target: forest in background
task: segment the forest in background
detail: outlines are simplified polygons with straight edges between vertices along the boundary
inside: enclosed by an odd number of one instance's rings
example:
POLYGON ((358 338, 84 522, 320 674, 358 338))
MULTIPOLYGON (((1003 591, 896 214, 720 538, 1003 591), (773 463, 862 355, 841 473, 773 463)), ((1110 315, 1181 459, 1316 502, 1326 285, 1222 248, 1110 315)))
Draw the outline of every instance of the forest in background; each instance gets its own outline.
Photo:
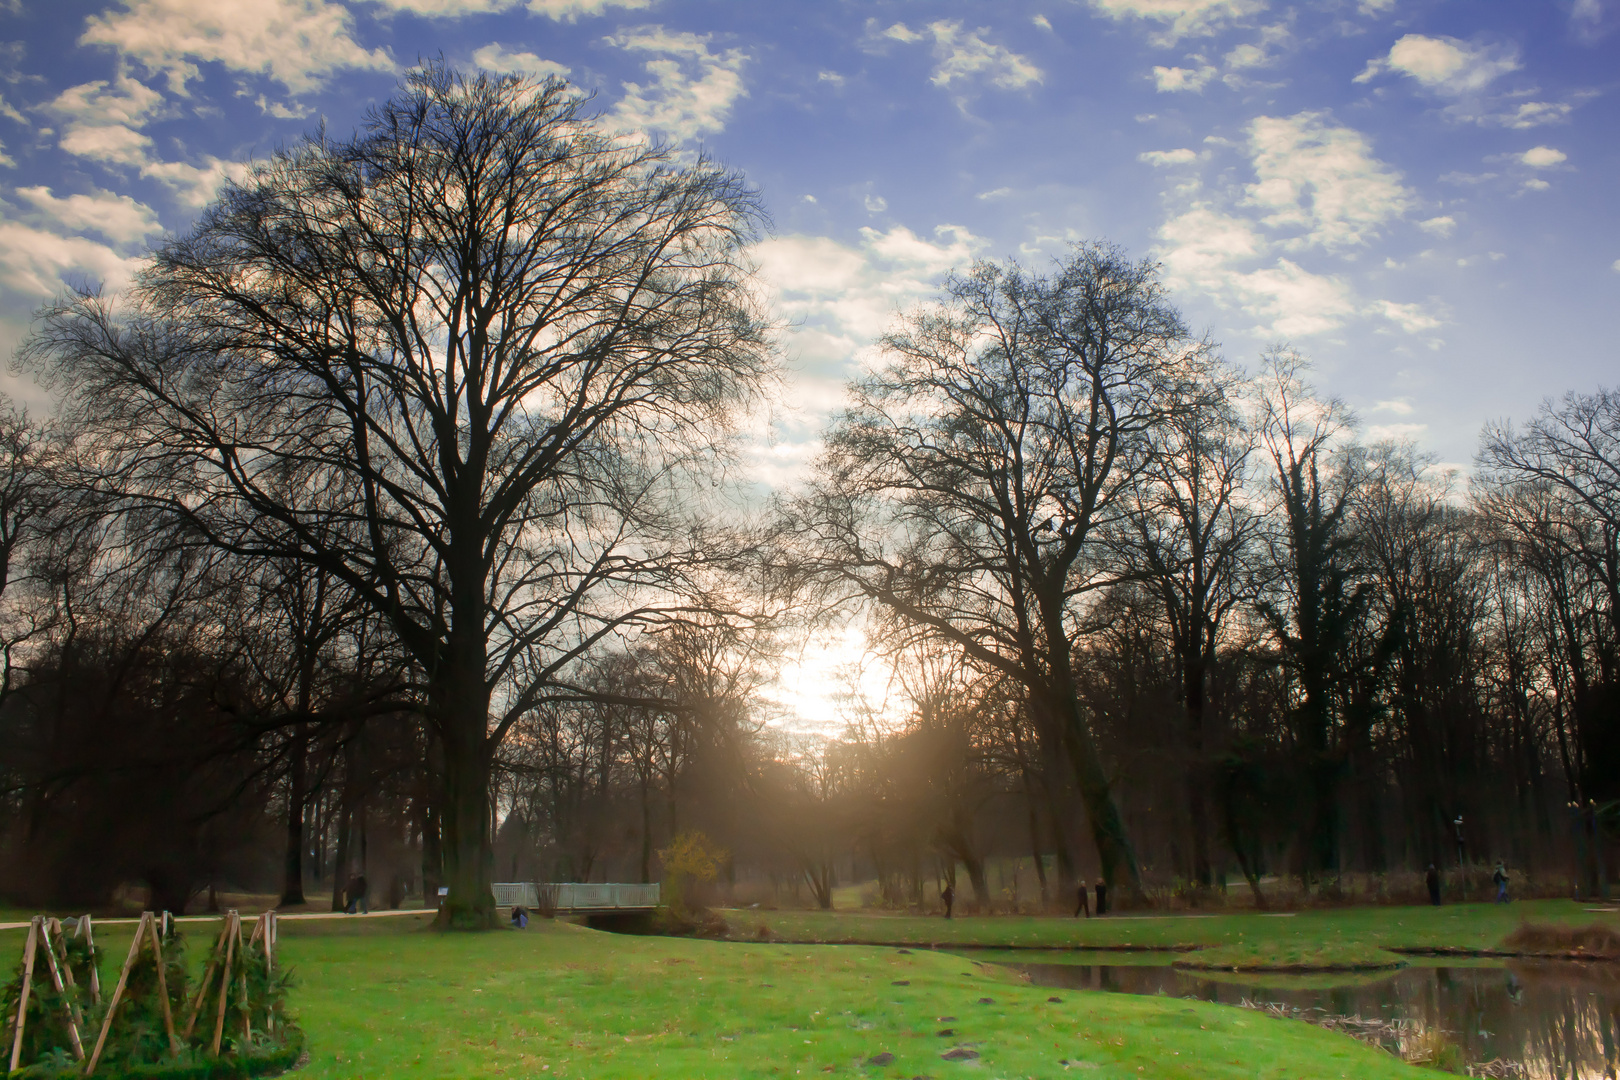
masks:
POLYGON ((1606 895, 1620 826, 1620 394, 1602 388, 1548 400, 1525 422, 1486 425, 1471 477, 1447 474, 1411 444, 1363 442, 1346 406, 1311 390, 1306 360, 1282 346, 1241 365, 1186 327, 1152 266, 1104 243, 1077 245, 1046 269, 983 261, 950 276, 932 305, 899 315, 800 487, 762 498, 727 477, 744 415, 771 394, 774 329, 753 306, 746 252, 761 223, 755 195, 735 173, 599 137, 561 84, 460 77, 430 65, 350 143, 316 143, 279 154, 159 252, 128 309, 87 291, 46 310, 21 359, 64 397, 52 419, 7 412, 0 427, 0 895, 28 904, 104 905, 132 886, 176 912, 221 889, 278 892, 286 904, 333 901, 358 871, 381 902, 437 892, 486 908, 489 880, 658 880, 661 848, 695 831, 721 852, 720 897, 829 906, 839 884, 874 882, 872 903, 921 907, 946 880, 972 905, 1071 905, 1076 881, 1102 877, 1127 904, 1342 897, 1346 885, 1503 860, 1533 888, 1606 895), (869 661, 893 673, 881 704, 851 689, 841 736, 800 736, 781 724, 769 685, 792 648, 853 620, 868 628, 869 661))

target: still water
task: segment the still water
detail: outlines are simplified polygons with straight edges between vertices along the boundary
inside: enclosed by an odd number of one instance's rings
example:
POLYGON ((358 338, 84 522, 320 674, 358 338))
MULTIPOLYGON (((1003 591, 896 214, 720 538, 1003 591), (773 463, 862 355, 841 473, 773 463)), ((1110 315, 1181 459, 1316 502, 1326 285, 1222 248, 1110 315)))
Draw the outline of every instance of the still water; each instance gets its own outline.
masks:
POLYGON ((1177 996, 1230 1004, 1276 1004, 1314 1016, 1358 1017, 1389 1022, 1384 1030, 1373 1024, 1369 1035, 1390 1050, 1410 1057, 1418 1045, 1432 1045, 1437 1031, 1462 1052, 1462 1059, 1476 1070, 1490 1062, 1487 1075, 1520 1076, 1540 1080, 1615 1080, 1620 1064, 1620 964, 1519 961, 1487 966, 1439 966, 1427 960, 1388 974, 1220 976, 1176 970, 1157 955, 1154 963, 1122 963, 1118 955, 975 953, 973 957, 1021 970, 1038 986, 1177 996))

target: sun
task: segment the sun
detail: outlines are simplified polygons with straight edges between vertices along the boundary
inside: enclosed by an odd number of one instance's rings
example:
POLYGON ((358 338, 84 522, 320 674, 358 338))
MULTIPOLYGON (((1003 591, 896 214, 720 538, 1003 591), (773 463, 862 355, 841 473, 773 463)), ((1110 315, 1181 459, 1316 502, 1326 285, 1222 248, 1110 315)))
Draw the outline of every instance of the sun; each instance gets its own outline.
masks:
POLYGON ((858 716, 876 716, 881 722, 898 719, 899 705, 889 660, 869 650, 864 627, 853 624, 835 630, 814 632, 792 651, 762 695, 777 708, 772 726, 799 733, 836 737, 858 716))

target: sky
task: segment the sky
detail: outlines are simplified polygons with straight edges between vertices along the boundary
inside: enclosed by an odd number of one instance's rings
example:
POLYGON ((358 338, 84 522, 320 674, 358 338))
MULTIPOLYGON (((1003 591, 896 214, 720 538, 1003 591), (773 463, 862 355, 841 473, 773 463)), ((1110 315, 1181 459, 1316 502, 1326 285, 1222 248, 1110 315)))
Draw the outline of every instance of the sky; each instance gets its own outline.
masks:
MULTIPOLYGON (((28 331, 30 312, 74 281, 124 288, 149 246, 185 229, 226 178, 318 127, 346 135, 422 56, 464 68, 567 77, 609 127, 649 133, 741 171, 758 188, 771 220, 753 254, 784 329, 785 389, 769 429, 748 454, 754 480, 782 488, 801 476, 847 379, 876 360, 875 341, 901 310, 926 300, 944 274, 977 258, 1012 259, 1040 271, 1076 240, 1107 239, 1156 262, 1189 323, 1240 365, 1285 342, 1314 359, 1316 385, 1352 406, 1367 438, 1406 438, 1466 473, 1485 421, 1526 417, 1544 397, 1620 383, 1615 327, 1620 290, 1620 0, 1003 0, 997 3, 686 0, 126 0, 117 3, 0 0, 0 353, 9 356, 28 331)), ((12 374, 0 381, 17 400, 48 410, 45 391, 12 374)))

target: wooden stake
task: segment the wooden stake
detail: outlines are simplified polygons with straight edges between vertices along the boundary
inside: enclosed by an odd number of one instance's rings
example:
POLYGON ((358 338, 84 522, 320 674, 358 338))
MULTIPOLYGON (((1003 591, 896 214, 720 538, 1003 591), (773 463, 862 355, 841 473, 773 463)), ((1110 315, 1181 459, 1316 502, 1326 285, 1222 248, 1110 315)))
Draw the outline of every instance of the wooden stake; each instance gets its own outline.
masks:
POLYGON ((124 992, 131 969, 138 955, 143 936, 151 923, 152 917, 150 912, 144 912, 138 924, 132 944, 108 1007, 94 1050, 86 1069, 87 1076, 94 1073, 105 1045, 116 1011, 124 992))
POLYGON ((273 909, 265 913, 266 929, 264 944, 266 963, 266 1021, 267 1033, 273 1035, 275 1028, 275 1018, 273 1010, 273 998, 272 989, 274 974, 275 947, 278 930, 276 913, 273 909))
POLYGON ((49 934, 50 924, 42 921, 41 933, 53 986, 57 993, 62 997, 63 1007, 67 1020, 71 1045, 77 1060, 83 1061, 85 1056, 81 1038, 76 1020, 73 1002, 67 995, 60 967, 55 954, 55 946, 49 934))
POLYGON ((200 1013, 203 1000, 225 948, 230 919, 226 918, 220 934, 188 1011, 188 1019, 182 1035, 182 1040, 189 1041, 200 1013))
POLYGON ((81 936, 85 938, 90 952, 90 984, 93 1004, 99 1005, 101 1001, 98 966, 95 961, 95 945, 93 935, 92 916, 86 912, 79 921, 76 936, 81 936))
POLYGON ((25 946, 24 970, 18 1010, 15 1022, 13 1042, 10 1058, 9 1071, 16 1071, 19 1066, 26 1019, 26 1012, 31 986, 31 980, 35 959, 37 940, 41 925, 41 917, 35 915, 30 923, 29 933, 25 946))
MULTIPOLYGON (((179 1044, 175 1032, 170 1001, 167 989, 166 974, 161 942, 162 934, 158 933, 154 923, 154 931, 151 937, 151 948, 156 968, 157 984, 166 1031, 169 1041, 171 1053, 179 1053, 179 1044)), ((168 913, 164 912, 164 920, 168 920, 168 913)))
POLYGON ((240 931, 237 913, 233 910, 227 913, 227 951, 219 985, 219 997, 215 1029, 211 1050, 214 1057, 219 1055, 222 1040, 231 968, 235 955, 236 946, 240 939, 240 931))
POLYGON ((72 971, 67 949, 67 940, 63 933, 60 920, 52 917, 47 926, 56 936, 56 941, 62 945, 61 973, 68 989, 74 992, 69 1002, 75 1024, 82 1024, 83 1020, 82 1011, 78 1003, 76 981, 72 971))

